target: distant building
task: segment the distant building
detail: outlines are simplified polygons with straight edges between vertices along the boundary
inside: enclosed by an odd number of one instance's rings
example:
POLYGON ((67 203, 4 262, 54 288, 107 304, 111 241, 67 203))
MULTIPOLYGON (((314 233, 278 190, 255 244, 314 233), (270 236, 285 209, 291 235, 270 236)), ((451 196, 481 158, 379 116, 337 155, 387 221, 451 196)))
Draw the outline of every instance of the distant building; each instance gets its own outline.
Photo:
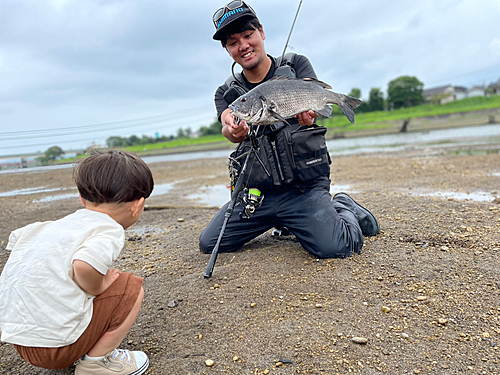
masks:
POLYGON ((488 91, 492 94, 500 94, 500 79, 496 82, 491 83, 488 87, 488 91))
POLYGON ((423 92, 425 100, 428 102, 443 104, 456 100, 463 99, 467 97, 467 88, 459 86, 454 86, 450 84, 434 88, 428 89, 423 92))
POLYGON ((486 91, 484 86, 476 86, 467 90, 467 97, 478 97, 485 96, 486 91))

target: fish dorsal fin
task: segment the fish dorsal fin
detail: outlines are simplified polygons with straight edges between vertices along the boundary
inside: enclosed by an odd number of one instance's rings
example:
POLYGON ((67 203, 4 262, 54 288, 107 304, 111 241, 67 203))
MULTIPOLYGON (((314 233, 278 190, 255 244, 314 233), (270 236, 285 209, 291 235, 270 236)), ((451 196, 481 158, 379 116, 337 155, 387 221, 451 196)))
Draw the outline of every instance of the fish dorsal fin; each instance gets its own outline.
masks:
POLYGON ((332 87, 326 83, 322 81, 316 79, 310 78, 306 78, 302 79, 305 81, 309 81, 317 84, 322 87, 326 89, 332 89, 332 87))
POLYGON ((273 76, 272 78, 265 82, 268 82, 284 80, 296 81, 297 80, 296 78, 292 78, 284 76, 273 76))
POLYGON ((282 81, 286 80, 291 81, 304 81, 314 83, 326 89, 331 89, 332 87, 324 82, 321 81, 316 79, 310 78, 293 78, 282 76, 275 76, 268 80, 267 82, 278 81, 282 81))

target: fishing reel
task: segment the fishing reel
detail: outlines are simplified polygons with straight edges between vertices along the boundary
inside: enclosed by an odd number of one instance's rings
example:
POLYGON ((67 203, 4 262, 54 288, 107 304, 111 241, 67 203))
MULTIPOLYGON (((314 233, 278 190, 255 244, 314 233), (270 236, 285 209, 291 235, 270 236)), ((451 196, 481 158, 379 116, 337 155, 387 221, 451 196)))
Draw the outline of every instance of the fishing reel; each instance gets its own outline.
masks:
POLYGON ((258 189, 252 188, 244 188, 242 200, 244 205, 245 205, 243 210, 239 215, 241 219, 249 219, 262 204, 264 197, 258 189))

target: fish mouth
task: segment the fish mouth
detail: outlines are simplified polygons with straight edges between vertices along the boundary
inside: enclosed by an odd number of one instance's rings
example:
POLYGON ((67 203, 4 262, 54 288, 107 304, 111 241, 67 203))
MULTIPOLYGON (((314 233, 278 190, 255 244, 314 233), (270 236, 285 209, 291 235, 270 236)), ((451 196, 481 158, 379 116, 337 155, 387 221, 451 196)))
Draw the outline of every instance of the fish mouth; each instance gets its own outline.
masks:
POLYGON ((246 120, 250 118, 250 116, 248 116, 237 111, 231 111, 230 114, 241 119, 242 119, 246 120))
POLYGON ((250 117, 250 116, 238 111, 234 106, 230 105, 229 108, 230 109, 231 109, 230 115, 232 115, 244 120, 248 120, 250 117))

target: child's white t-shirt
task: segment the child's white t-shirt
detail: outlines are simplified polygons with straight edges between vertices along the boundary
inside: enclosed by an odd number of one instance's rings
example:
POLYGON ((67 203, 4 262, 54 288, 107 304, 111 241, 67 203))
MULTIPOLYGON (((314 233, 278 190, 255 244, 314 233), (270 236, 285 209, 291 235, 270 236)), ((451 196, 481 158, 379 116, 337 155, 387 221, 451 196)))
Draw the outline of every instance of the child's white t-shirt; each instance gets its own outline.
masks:
POLYGON ((92 318, 94 296, 85 293, 74 281, 72 263, 77 259, 87 262, 104 276, 122 251, 125 241, 124 228, 108 215, 86 209, 82 209, 57 221, 34 223, 12 232, 6 249, 12 251, 0 277, 0 318, 1 340, 9 343, 33 347, 62 347, 73 343, 82 335, 92 318))

